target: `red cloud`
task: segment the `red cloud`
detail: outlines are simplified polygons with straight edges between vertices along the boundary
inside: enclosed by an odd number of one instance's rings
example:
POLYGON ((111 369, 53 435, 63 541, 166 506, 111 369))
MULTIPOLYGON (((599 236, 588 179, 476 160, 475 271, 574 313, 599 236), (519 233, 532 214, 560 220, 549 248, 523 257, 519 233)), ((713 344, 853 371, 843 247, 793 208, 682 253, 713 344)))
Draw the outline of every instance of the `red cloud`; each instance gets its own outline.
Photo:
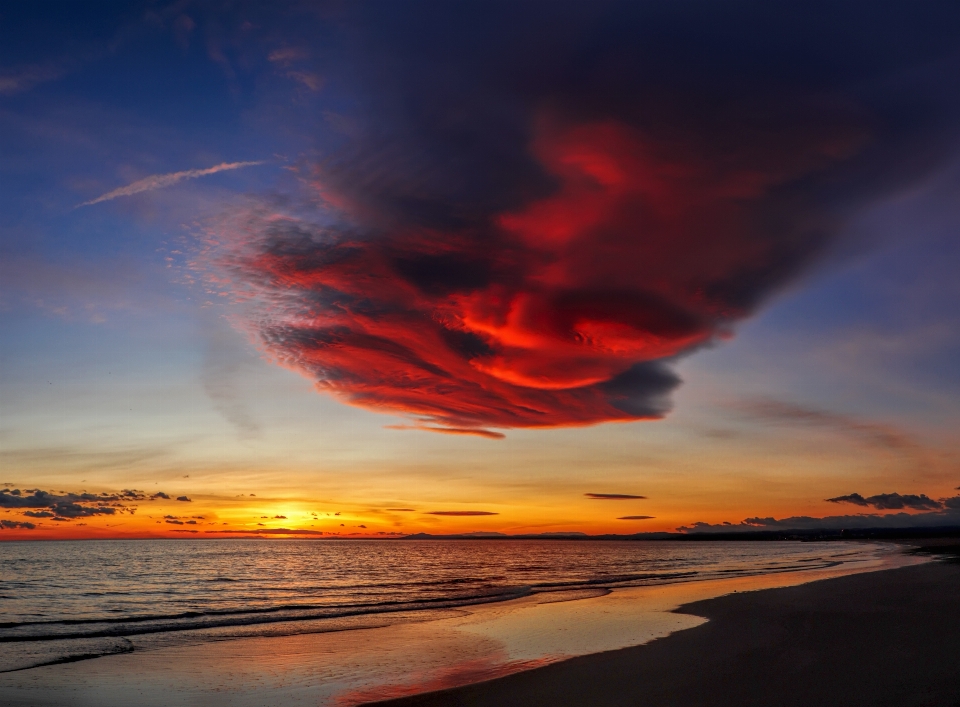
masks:
POLYGON ((732 323, 749 314, 762 298, 798 270, 823 243, 788 201, 790 185, 849 153, 859 138, 856 132, 828 124, 819 135, 788 134, 781 143, 725 152, 688 142, 653 141, 623 122, 603 121, 564 126, 541 122, 531 152, 554 189, 507 210, 461 215, 442 228, 410 208, 391 220, 388 205, 381 213, 330 177, 316 185, 338 225, 320 226, 291 215, 251 216, 241 225, 243 248, 231 257, 234 280, 254 289, 253 325, 272 358, 316 380, 318 388, 354 405, 416 416, 413 427, 457 434, 503 436, 484 427, 548 427, 658 418, 669 408, 668 395, 680 381, 665 363, 727 333, 732 323))

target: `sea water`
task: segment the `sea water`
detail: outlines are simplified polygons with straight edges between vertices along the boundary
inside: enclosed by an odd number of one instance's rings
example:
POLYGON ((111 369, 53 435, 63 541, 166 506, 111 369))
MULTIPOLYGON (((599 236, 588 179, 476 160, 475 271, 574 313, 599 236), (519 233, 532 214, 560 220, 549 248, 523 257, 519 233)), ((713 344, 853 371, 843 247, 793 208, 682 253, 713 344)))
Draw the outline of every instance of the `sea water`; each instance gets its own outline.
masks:
POLYGON ((534 540, 229 540, 137 540, 0 542, 0 673, 121 653, 255 636, 293 635, 366 628, 447 616, 458 608, 544 595, 560 600, 593 597, 621 588, 813 570, 859 563, 881 551, 877 545, 852 543, 534 540))

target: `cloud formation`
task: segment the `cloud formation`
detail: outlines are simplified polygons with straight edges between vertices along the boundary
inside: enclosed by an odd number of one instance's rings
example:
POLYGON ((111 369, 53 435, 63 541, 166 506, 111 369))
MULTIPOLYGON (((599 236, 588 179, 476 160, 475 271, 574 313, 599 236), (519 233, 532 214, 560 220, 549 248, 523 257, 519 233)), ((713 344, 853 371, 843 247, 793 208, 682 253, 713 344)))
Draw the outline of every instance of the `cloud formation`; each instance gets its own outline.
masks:
POLYGON ((12 521, 4 519, 0 519, 0 529, 21 529, 32 530, 37 527, 34 523, 22 521, 12 521))
POLYGON ((29 65, 8 69, 0 70, 0 95, 9 95, 28 90, 39 84, 58 79, 66 72, 65 66, 51 63, 41 65, 29 65))
MULTIPOLYGON (((399 15, 344 9, 345 56, 332 49, 313 67, 343 92, 347 133, 318 119, 317 139, 327 147, 322 159, 305 159, 297 168, 305 191, 295 199, 262 200, 230 213, 214 228, 216 281, 246 303, 246 322, 272 359, 315 380, 319 389, 353 405, 413 417, 416 429, 499 436, 487 428, 552 427, 661 418, 680 380, 670 367, 678 358, 724 339, 772 295, 829 254, 846 220, 871 200, 924 176, 945 156, 957 130, 955 91, 947 64, 960 39, 940 30, 938 10, 891 14, 865 32, 860 14, 841 6, 813 11, 797 4, 798 23, 751 4, 654 6, 632 2, 551 6, 549 31, 538 3, 436 4, 412 2, 399 15)), ((894 435, 863 429, 884 444, 897 445, 894 435)))
POLYGON ((584 495, 588 498, 595 500, 625 500, 636 499, 640 500, 648 498, 640 495, 621 494, 599 493, 585 493, 584 495))
POLYGON ((136 181, 128 185, 113 190, 91 200, 80 203, 78 207, 93 205, 120 197, 129 196, 170 186, 187 179, 193 179, 226 171, 264 164, 264 161, 247 161, 245 162, 223 163, 209 168, 189 170, 172 173, 153 175, 136 181))
POLYGON ((892 426, 860 419, 856 417, 773 399, 758 399, 743 402, 738 406, 741 411, 761 421, 769 423, 784 423, 826 428, 842 433, 870 446, 877 447, 891 451, 901 451, 913 449, 917 446, 906 434, 892 426))
MULTIPOLYGON (((170 496, 162 492, 150 494, 140 490, 127 489, 117 492, 90 493, 86 492, 74 493, 64 492, 56 493, 39 489, 7 488, 0 489, 0 509, 21 509, 23 516, 60 522, 96 516, 111 516, 122 513, 135 514, 137 506, 130 503, 141 501, 170 500, 170 496)), ((169 522, 175 521, 176 516, 165 516, 169 522)), ((190 500, 183 496, 176 500, 190 500)))
POLYGON ((616 518, 619 520, 642 520, 652 519, 656 518, 652 516, 638 515, 633 516, 627 516, 616 518))
POLYGON ((902 509, 919 510, 937 510, 945 508, 944 503, 930 498, 924 494, 917 495, 911 494, 902 495, 898 493, 880 494, 865 498, 857 493, 826 499, 830 503, 847 503, 865 507, 872 507, 878 510, 898 510, 902 509))
POLYGON ((430 511, 424 512, 429 515, 446 516, 487 516, 498 515, 498 513, 486 511, 462 510, 458 511, 430 511))
POLYGON ((133 490, 124 490, 118 493, 72 493, 56 494, 38 489, 25 490, 4 488, 0 491, 0 508, 17 509, 48 509, 41 511, 26 510, 23 515, 36 518, 50 518, 56 521, 61 521, 101 515, 113 515, 124 512, 133 513, 135 509, 124 502, 147 500, 145 492, 133 490))
POLYGON ((922 511, 917 513, 902 512, 881 514, 873 513, 822 517, 798 516, 779 519, 772 517, 750 517, 738 523, 727 522, 716 524, 699 522, 677 528, 681 532, 725 533, 764 530, 826 530, 859 529, 960 527, 960 496, 934 500, 925 495, 904 495, 893 493, 864 498, 859 493, 827 500, 838 503, 851 503, 855 505, 885 510, 905 508, 922 511))

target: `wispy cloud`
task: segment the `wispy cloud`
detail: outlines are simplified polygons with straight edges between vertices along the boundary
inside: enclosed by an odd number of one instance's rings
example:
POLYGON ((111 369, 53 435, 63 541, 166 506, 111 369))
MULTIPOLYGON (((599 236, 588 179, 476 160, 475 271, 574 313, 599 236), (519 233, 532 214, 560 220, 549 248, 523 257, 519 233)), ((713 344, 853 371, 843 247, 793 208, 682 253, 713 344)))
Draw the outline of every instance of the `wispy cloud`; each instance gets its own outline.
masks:
POLYGON ((404 430, 420 430, 434 432, 451 435, 467 435, 478 436, 490 439, 502 439, 506 436, 502 433, 482 428, 460 428, 428 425, 424 424, 408 425, 399 424, 395 425, 384 425, 385 429, 404 430))
POLYGON ((627 516, 616 518, 619 520, 642 520, 652 519, 656 518, 652 516, 640 515, 634 516, 627 516))
POLYGON ((0 71, 0 95, 9 95, 28 90, 38 84, 58 79, 65 73, 65 67, 55 64, 29 65, 0 71))
POLYGON ((737 406, 743 412, 753 418, 772 424, 782 423, 826 428, 839 432, 868 445, 892 451, 914 450, 917 446, 908 436, 893 426, 860 419, 849 415, 808 407, 802 405, 765 398, 745 401, 737 406))
POLYGON ((627 500, 636 499, 640 500, 647 498, 641 495, 622 494, 614 493, 584 493, 585 496, 590 499, 597 500, 627 500))
POLYGON ((152 175, 106 193, 94 199, 79 204, 77 208, 87 206, 122 197, 167 187, 186 179, 193 179, 225 171, 264 164, 264 161, 244 161, 246 162, 223 163, 209 168, 189 170, 166 174, 152 175))
POLYGON ((462 510, 464 511, 430 511, 425 513, 430 515, 447 516, 482 516, 499 515, 496 512, 482 511, 462 510))

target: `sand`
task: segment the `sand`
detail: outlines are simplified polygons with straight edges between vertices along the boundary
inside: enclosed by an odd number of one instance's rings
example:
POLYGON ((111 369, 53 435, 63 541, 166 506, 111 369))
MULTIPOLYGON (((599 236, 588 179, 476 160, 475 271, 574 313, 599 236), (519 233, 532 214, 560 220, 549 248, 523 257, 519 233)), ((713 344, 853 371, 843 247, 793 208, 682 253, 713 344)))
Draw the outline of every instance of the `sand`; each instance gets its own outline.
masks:
POLYGON ((707 618, 708 622, 644 645, 581 657, 478 684, 377 703, 379 707, 469 707, 655 706, 659 707, 792 706, 817 707, 870 705, 960 707, 960 563, 935 563, 825 580, 792 587, 729 595, 683 606, 677 611, 707 618))

